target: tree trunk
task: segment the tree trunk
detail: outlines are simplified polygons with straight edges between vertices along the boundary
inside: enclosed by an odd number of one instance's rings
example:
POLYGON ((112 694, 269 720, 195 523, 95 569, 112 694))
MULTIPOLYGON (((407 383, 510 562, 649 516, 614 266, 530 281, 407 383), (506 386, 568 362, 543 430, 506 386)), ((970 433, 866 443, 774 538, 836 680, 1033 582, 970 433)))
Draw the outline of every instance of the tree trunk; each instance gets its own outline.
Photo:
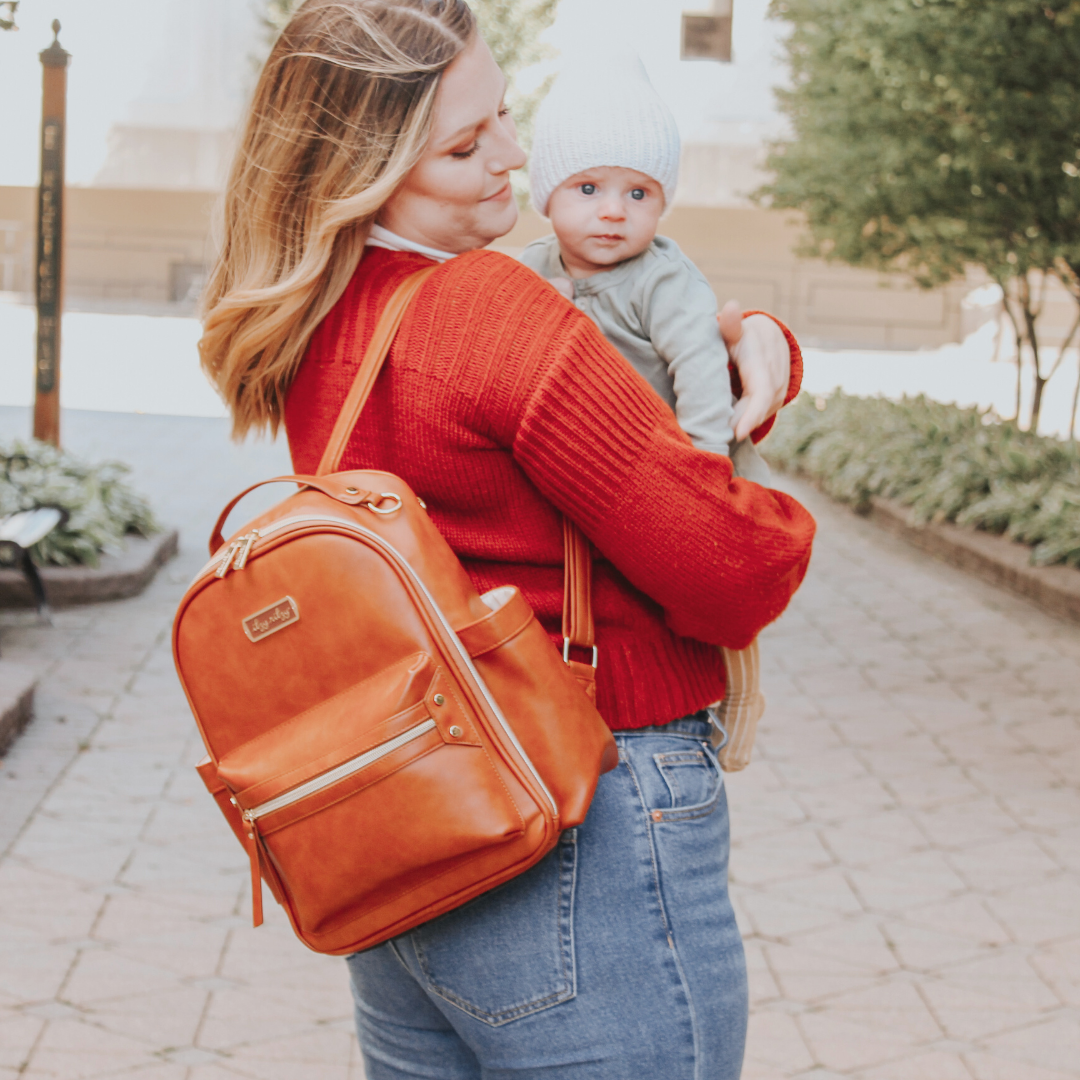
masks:
POLYGON ((1078 363, 1077 381, 1073 397, 1069 423, 1069 436, 1071 440, 1075 442, 1077 438, 1076 427, 1076 420, 1078 408, 1078 404, 1080 404, 1080 363, 1078 363))
POLYGON ((1019 322, 1013 311, 1010 303, 1008 289, 1010 282, 999 280, 997 282, 1002 290, 1003 297, 1002 304, 1013 328, 1016 351, 1016 366, 1017 370, 1016 387, 1016 401, 1014 422, 1019 430, 1021 422, 1022 363, 1022 347, 1023 337, 1019 322))
MULTIPOLYGON (((1080 325, 1080 274, 1077 267, 1063 257, 1058 257, 1055 261, 1055 267, 1059 278, 1078 304, 1078 312, 1073 327, 1061 351, 1055 369, 1063 359, 1066 346, 1071 343, 1080 325)), ((1077 439, 1076 426, 1077 411, 1080 404, 1080 354, 1078 354, 1077 382, 1074 391, 1070 413, 1068 429, 1068 438, 1075 443, 1077 439)))
POLYGON ((1032 433, 1037 433, 1044 387, 1048 380, 1042 373, 1036 325, 1036 321, 1041 313, 1045 296, 1046 276, 1044 271, 1038 302, 1034 298, 1030 283, 1029 275, 1025 274, 1018 277, 1018 295, 1023 317, 1027 340, 1032 354, 1034 387, 1032 406, 1028 428, 1032 433))

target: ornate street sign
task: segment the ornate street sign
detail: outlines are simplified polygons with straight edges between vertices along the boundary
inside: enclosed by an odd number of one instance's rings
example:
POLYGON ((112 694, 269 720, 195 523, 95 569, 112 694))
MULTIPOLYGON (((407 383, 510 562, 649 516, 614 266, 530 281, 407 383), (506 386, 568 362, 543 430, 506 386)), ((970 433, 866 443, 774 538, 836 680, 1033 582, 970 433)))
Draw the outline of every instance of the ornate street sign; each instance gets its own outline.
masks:
POLYGON ((50 394, 56 387, 60 328, 60 294, 62 282, 64 158, 64 121, 58 117, 46 117, 42 127, 41 181, 39 191, 39 219, 36 273, 36 294, 38 314, 37 361, 37 391, 50 394))

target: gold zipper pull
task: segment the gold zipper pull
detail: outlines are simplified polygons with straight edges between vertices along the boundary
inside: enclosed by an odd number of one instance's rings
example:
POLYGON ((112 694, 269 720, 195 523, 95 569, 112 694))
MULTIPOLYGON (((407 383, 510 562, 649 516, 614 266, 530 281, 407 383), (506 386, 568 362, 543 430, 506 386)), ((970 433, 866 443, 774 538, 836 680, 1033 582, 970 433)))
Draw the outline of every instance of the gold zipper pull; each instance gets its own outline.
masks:
POLYGON ((239 549, 233 563, 233 569, 239 571, 245 567, 253 544, 260 536, 259 530, 254 530, 239 539, 239 549))
POLYGON ((225 577, 230 569, 233 557, 239 547, 239 543, 234 541, 227 549, 220 561, 215 572, 215 576, 220 579, 225 577))
POLYGON ((248 811, 244 816, 248 827, 246 833, 246 844, 249 856, 252 888, 252 906, 253 926, 257 927, 263 924, 262 884, 260 861, 259 842, 253 818, 248 820, 248 811))

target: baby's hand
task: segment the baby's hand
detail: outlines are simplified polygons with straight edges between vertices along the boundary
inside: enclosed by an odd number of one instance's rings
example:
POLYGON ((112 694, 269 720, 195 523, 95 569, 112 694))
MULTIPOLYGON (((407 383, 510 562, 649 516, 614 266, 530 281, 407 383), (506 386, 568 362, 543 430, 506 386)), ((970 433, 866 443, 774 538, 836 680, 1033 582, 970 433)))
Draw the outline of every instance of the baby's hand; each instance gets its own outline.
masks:
POLYGON ((572 281, 566 277, 557 277, 549 279, 549 283, 562 295, 571 302, 574 300, 574 287, 572 281))

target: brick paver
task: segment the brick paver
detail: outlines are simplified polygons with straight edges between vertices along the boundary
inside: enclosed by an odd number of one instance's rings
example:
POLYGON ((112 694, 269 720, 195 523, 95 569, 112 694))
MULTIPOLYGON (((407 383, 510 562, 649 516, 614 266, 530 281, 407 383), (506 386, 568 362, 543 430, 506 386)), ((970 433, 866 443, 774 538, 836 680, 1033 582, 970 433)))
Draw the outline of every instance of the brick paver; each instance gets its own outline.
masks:
MULTIPOLYGON (((921 555, 799 486, 822 525, 811 574, 789 613, 765 637, 769 707, 754 765, 729 780, 735 829, 734 889, 751 965, 754 1004, 746 1080, 842 1076, 878 1080, 1059 1080, 1080 1078, 1080 632, 921 555)), ((244 859, 190 767, 202 751, 171 667, 167 631, 176 600, 199 563, 215 509, 248 481, 288 469, 282 446, 230 446, 221 421, 77 413, 66 419, 70 446, 127 458, 166 519, 183 524, 182 554, 140 599, 60 612, 52 629, 34 627, 28 613, 0 613, 3 655, 43 671, 38 717, 0 765, 0 1080, 99 1077, 145 1080, 348 1080, 361 1077, 343 964, 305 951, 271 903, 266 928, 250 930, 244 859)), ((0 438, 24 423, 24 412, 0 409, 0 438)))
POLYGON ((819 518, 819 536, 809 577, 789 610, 765 638, 769 707, 752 767, 729 779, 735 842, 732 863, 735 897, 751 963, 753 1010, 745 1080, 842 1075, 889 1080, 1076 1080, 1080 1066, 1080 630, 912 550, 802 485, 784 482, 819 518))

